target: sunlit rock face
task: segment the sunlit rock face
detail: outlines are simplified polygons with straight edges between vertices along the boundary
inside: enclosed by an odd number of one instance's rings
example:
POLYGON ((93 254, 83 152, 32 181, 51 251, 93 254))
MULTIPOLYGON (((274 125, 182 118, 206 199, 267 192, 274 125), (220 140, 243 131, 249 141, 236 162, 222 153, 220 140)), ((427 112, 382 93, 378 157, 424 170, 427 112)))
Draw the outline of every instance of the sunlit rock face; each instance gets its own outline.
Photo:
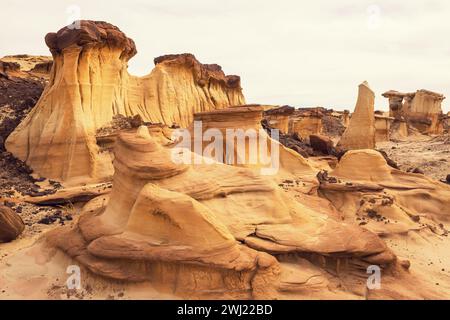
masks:
POLYGON ((354 113, 353 113, 348 126, 340 140, 338 146, 339 146, 345 149, 371 149, 375 148, 375 127, 374 104, 375 94, 370 88, 367 82, 364 82, 359 85, 358 97, 354 113))
MULTIPOLYGON (((353 224, 348 224, 333 218, 333 211, 317 201, 300 201, 282 190, 271 178, 262 176, 249 169, 219 163, 199 164, 177 164, 172 161, 171 149, 161 145, 151 136, 146 127, 141 127, 134 131, 120 133, 116 141, 114 166, 115 170, 113 188, 109 196, 101 196, 92 200, 84 207, 76 228, 59 228, 48 234, 46 240, 48 244, 58 248, 96 274, 109 278, 137 282, 149 279, 170 288, 176 287, 175 292, 184 297, 224 295, 234 298, 273 298, 279 289, 280 264, 275 257, 281 254, 302 254, 346 260, 355 260, 387 266, 394 264, 397 259, 380 238, 373 233, 353 224), (209 280, 203 281, 206 273, 209 280)), ((224 119, 216 115, 218 121, 224 119)), ((223 118, 228 118, 231 112, 223 118)))
POLYGON ((125 116, 140 115, 144 121, 172 125, 188 126, 192 121, 194 112, 213 110, 244 102, 239 76, 225 76, 219 65, 204 65, 198 62, 193 55, 188 54, 164 56, 155 59, 156 66, 149 75, 142 77, 130 76, 127 71, 127 63, 136 53, 135 43, 116 27, 106 22, 81 21, 80 28, 71 29, 67 26, 56 33, 49 33, 45 40, 52 53, 54 62, 49 82, 35 108, 10 136, 6 143, 7 149, 34 169, 39 175, 75 184, 82 182, 102 180, 111 176, 113 170, 110 160, 100 153, 95 138, 96 131, 110 122, 115 115, 121 114, 125 116))

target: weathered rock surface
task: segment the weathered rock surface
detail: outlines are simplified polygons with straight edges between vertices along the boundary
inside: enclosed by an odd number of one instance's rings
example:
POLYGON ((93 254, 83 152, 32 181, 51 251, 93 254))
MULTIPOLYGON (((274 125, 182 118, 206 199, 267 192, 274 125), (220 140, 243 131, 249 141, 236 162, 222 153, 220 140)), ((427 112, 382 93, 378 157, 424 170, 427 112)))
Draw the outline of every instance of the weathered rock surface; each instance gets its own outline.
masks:
POLYGON ((17 238, 24 230, 25 226, 22 220, 13 210, 9 208, 4 206, 0 206, 0 242, 9 242, 17 238))
POLYGON ((25 164, 16 158, 10 153, 5 151, 4 142, 35 105, 39 98, 49 77, 49 73, 46 68, 37 67, 41 65, 51 65, 52 61, 50 57, 23 55, 16 55, 14 56, 7 56, 0 59, 0 197, 10 194, 14 194, 13 188, 20 192, 29 192, 34 186, 34 182, 28 175, 33 171, 25 164))
POLYGON ((352 115, 349 125, 345 131, 338 144, 338 147, 345 149, 371 149, 375 148, 375 128, 374 105, 375 94, 370 88, 367 82, 364 82, 359 85, 358 97, 354 113, 352 115))
POLYGON ((280 132, 286 134, 290 132, 290 116, 295 112, 295 108, 290 106, 282 106, 277 108, 273 108, 268 110, 264 112, 265 119, 267 119, 269 126, 280 130, 280 132))
POLYGON ((382 115, 377 115, 376 113, 375 118, 375 138, 376 142, 378 142, 389 141, 391 137, 391 124, 394 122, 395 118, 382 115))
POLYGON ((37 105, 9 137, 6 143, 7 149, 20 159, 26 162, 37 174, 72 184, 101 181, 111 176, 113 168, 108 158, 100 152, 95 140, 96 131, 110 122, 117 113, 127 116, 140 115, 145 122, 162 123, 171 126, 175 124, 185 127, 191 123, 195 112, 218 109, 244 103, 239 77, 235 76, 226 76, 218 65, 202 65, 190 54, 166 56, 155 59, 156 65, 153 71, 147 76, 140 78, 129 75, 127 71, 127 62, 136 52, 134 42, 128 38, 116 27, 105 22, 81 21, 81 29, 70 29, 66 27, 55 33, 51 33, 46 36, 46 42, 52 52, 54 63, 50 80, 37 105))
MULTIPOLYGON (((223 158, 218 159, 214 157, 218 162, 255 169, 261 172, 265 172, 270 176, 276 176, 284 179, 295 174, 295 176, 302 175, 306 180, 306 176, 314 177, 315 171, 313 165, 290 149, 284 146, 280 143, 286 136, 279 132, 279 136, 272 139, 261 126, 263 118, 263 107, 259 105, 242 105, 215 111, 196 113, 194 117, 196 121, 202 124, 200 132, 204 134, 210 129, 222 133, 214 140, 214 144, 222 144, 224 152, 223 158), (236 138, 239 134, 247 140, 241 142, 236 138), (229 135, 230 131, 236 134, 229 135)), ((194 138, 192 141, 192 151, 197 153, 195 146, 197 142, 203 146, 203 152, 211 143, 209 138, 201 140, 204 137, 195 132, 195 126, 190 126, 190 136, 194 138)))
MULTIPOLYGON (((249 169, 216 163, 191 165, 171 162, 171 150, 158 144, 150 135, 146 127, 140 127, 137 131, 120 134, 116 141, 114 165, 115 171, 112 194, 94 199, 85 206, 77 228, 72 230, 61 228, 48 236, 48 242, 61 249, 96 274, 121 280, 142 281, 161 269, 168 277, 168 286, 174 281, 178 282, 177 290, 182 297, 190 287, 197 297, 205 290, 218 289, 217 294, 224 294, 233 282, 233 292, 244 291, 231 296, 238 297, 268 298, 277 289, 279 266, 276 260, 270 254, 305 253, 352 258, 389 265, 396 259, 382 241, 373 234, 357 226, 340 222, 330 218, 323 212, 324 208, 314 210, 311 203, 297 201, 282 191, 271 178, 258 175, 249 169), (207 270, 211 281, 198 283, 193 287, 190 279, 198 279, 200 270, 207 270)), ((154 281, 161 281, 157 276, 154 281)))
POLYGON ((353 150, 345 153, 336 167, 329 175, 336 179, 334 183, 321 183, 320 192, 335 205, 337 209, 345 215, 346 219, 353 220, 368 229, 379 234, 398 234, 413 230, 419 230, 427 228, 438 234, 447 234, 447 231, 440 222, 449 222, 450 187, 444 184, 438 183, 422 174, 409 173, 398 170, 389 166, 381 153, 374 150, 353 150))
POLYGON ((29 112, 38 100, 49 77, 49 71, 40 68, 39 72, 35 72, 38 65, 49 64, 51 65, 52 61, 50 57, 22 55, 7 56, 0 59, 0 151, 4 151, 4 143, 9 135, 29 112))
POLYGON ((397 119, 404 118, 411 125, 424 134, 441 134, 443 131, 443 114, 441 105, 445 97, 441 94, 427 90, 422 89, 412 93, 404 93, 393 90, 383 93, 383 96, 389 99, 390 115, 397 119))

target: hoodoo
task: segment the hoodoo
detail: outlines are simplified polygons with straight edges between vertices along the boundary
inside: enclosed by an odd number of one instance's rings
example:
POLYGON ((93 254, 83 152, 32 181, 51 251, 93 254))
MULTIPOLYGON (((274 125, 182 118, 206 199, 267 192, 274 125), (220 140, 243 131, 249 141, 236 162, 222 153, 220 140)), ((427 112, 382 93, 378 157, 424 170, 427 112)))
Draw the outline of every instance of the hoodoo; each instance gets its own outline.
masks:
POLYGON ((213 110, 244 103, 239 76, 225 76, 219 65, 204 65, 198 62, 192 54, 162 56, 155 59, 155 68, 149 75, 141 78, 129 75, 127 71, 127 61, 136 54, 135 43, 116 27, 106 22, 81 21, 80 28, 71 29, 67 26, 56 33, 49 33, 46 37, 46 42, 52 53, 54 62, 50 80, 35 108, 10 136, 6 143, 7 150, 28 164, 37 174, 69 183, 76 183, 101 180, 112 175, 112 166, 109 157, 100 151, 96 143, 95 135, 97 130, 109 124, 115 115, 133 116, 138 115, 147 122, 179 125, 186 128, 192 120, 194 112, 213 110))
POLYGON ((415 92, 404 93, 393 90, 383 93, 383 97, 389 98, 389 108, 391 116, 397 119, 405 119, 409 125, 425 134, 441 134, 443 131, 443 113, 441 105, 445 97, 445 95, 427 90, 422 89, 415 92))

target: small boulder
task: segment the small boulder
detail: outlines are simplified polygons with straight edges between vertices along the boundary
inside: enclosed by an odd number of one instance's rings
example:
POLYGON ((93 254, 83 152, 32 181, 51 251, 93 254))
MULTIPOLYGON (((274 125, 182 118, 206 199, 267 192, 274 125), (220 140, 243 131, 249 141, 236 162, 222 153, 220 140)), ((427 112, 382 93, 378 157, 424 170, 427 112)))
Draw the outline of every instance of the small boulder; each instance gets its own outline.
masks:
POLYGON ((25 226, 20 216, 15 213, 10 207, 0 206, 0 243, 5 242, 9 242, 17 238, 24 230, 25 226))
POLYGON ((311 147, 316 151, 318 151, 326 155, 328 155, 332 153, 333 148, 333 144, 332 140, 328 137, 323 135, 310 135, 309 138, 311 147))

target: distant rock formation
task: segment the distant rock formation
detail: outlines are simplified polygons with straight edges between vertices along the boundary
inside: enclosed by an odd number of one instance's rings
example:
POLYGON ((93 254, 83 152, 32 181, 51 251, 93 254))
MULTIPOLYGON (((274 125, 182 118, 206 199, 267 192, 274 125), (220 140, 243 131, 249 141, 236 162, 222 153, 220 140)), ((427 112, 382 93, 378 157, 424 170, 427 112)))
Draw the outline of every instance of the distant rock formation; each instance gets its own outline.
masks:
POLYGON ((322 133, 323 127, 323 119, 325 116, 327 114, 318 108, 313 108, 309 109, 298 109, 294 116, 292 118, 292 132, 297 134, 304 139, 308 139, 310 135, 316 135, 322 133))
POLYGON ((408 124, 412 126, 420 132, 424 134, 441 134, 443 131, 443 114, 441 105, 445 97, 441 94, 422 89, 412 93, 404 93, 393 90, 383 93, 383 97, 389 98, 389 104, 390 116, 396 119, 400 119, 404 118, 408 124))
POLYGON ((264 112, 265 118, 268 122, 269 126, 273 128, 279 129, 281 133, 285 133, 285 134, 290 132, 290 116, 292 116, 295 111, 294 107, 289 106, 285 105, 287 106, 283 106, 267 110, 264 112))
POLYGON ((11 77, 27 79, 40 80, 48 80, 50 76, 50 72, 52 67, 53 62, 51 57, 45 56, 21 55, 12 55, 10 56, 6 56, 0 59, 0 76, 7 77, 11 77))
POLYGON ((52 53, 54 61, 50 81, 35 108, 10 136, 6 143, 7 149, 30 166, 39 175, 73 184, 103 180, 112 174, 112 165, 105 155, 100 152, 95 139, 96 131, 111 122, 114 116, 120 114, 127 116, 140 115, 144 121, 186 127, 192 122, 194 112, 213 110, 244 103, 239 76, 225 76, 219 65, 202 65, 190 54, 164 56, 155 59, 155 68, 149 75, 141 78, 129 75, 127 71, 127 61, 136 54, 135 43, 116 27, 106 22, 81 21, 81 29, 64 28, 55 33, 50 33, 44 38, 52 53))
MULTIPOLYGON (((220 110, 198 113, 194 115, 195 120, 202 122, 202 133, 204 134, 208 129, 219 130, 223 139, 218 141, 213 142, 223 144, 224 150, 232 149, 233 158, 231 162, 230 154, 224 154, 224 158, 218 160, 223 163, 266 171, 274 171, 269 175, 278 175, 284 178, 289 178, 285 175, 293 176, 302 175, 306 178, 305 175, 315 176, 315 171, 308 161, 296 153, 280 144, 280 142, 270 138, 260 125, 263 118, 263 107, 259 105, 245 105, 241 106, 236 106, 220 110), (240 131, 247 137, 242 146, 238 143, 233 135, 231 141, 228 140, 227 133, 230 130, 236 133, 240 131), (262 141, 266 146, 267 154, 264 152, 262 157, 260 150, 262 141), (252 144, 249 139, 253 139, 252 133, 256 134, 252 144), (271 148, 277 147, 277 152, 271 148)), ((197 139, 198 143, 202 143, 205 149, 211 142, 209 141, 198 141, 202 136, 195 135, 195 129, 190 125, 191 137, 197 139)), ((197 142, 193 140, 192 147, 197 142)), ((196 152, 194 146, 191 151, 196 152)))
POLYGON ((0 151, 5 151, 4 144, 6 139, 10 134, 26 116, 34 106, 38 100, 50 76, 49 68, 52 64, 51 57, 23 55, 15 55, 13 56, 6 56, 0 59, 0 151))
POLYGON ((345 149, 371 149, 375 148, 375 127, 374 104, 375 95, 365 80, 364 82, 359 85, 358 98, 356 103, 355 110, 351 117, 349 125, 345 131, 338 144, 338 147, 345 149))
POLYGON ((278 288, 280 265, 273 255, 296 253, 331 259, 348 259, 374 263, 384 267, 395 263, 396 258, 383 241, 372 233, 355 225, 344 223, 327 215, 327 209, 320 202, 298 201, 281 189, 272 179, 258 175, 249 169, 215 163, 206 165, 174 164, 171 160, 171 150, 158 144, 143 125, 133 132, 122 132, 117 139, 115 149, 115 171, 112 193, 108 196, 101 196, 91 201, 85 206, 76 228, 60 228, 49 233, 46 237, 49 244, 60 249, 94 273, 109 278, 130 281, 145 281, 149 279, 166 287, 175 288, 173 293, 183 297, 224 296, 235 298, 271 298, 278 288))
POLYGON ((391 136, 391 125, 395 119, 396 118, 386 116, 381 114, 375 114, 375 138, 376 142, 380 142, 389 141, 391 136))

